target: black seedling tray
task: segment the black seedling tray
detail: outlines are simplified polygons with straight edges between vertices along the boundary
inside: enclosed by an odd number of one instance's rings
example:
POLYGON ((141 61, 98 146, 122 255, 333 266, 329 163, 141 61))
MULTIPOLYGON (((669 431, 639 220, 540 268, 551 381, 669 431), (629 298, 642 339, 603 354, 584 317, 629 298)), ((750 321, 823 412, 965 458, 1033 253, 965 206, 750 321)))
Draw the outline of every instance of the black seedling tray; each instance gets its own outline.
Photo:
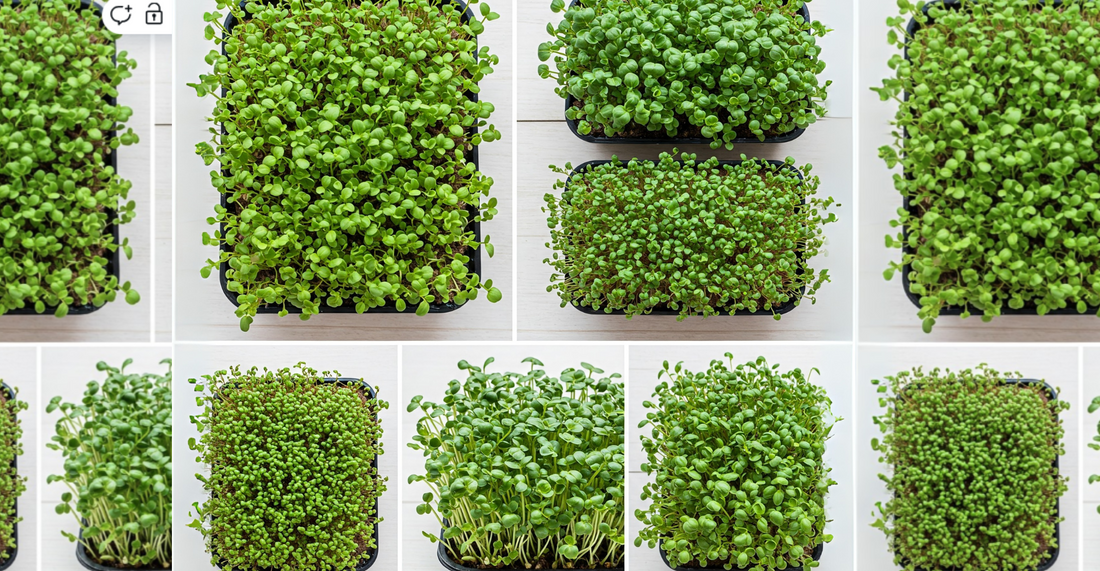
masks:
POLYGON ((171 568, 164 568, 153 566, 148 566, 139 568, 125 567, 127 568, 109 566, 96 562, 88 553, 82 543, 78 541, 76 548, 76 556, 79 563, 85 568, 94 571, 118 571, 122 570, 131 571, 171 571, 171 568))
MULTIPOLYGON (((710 138, 691 138, 669 137, 662 131, 653 131, 647 137, 626 137, 622 136, 608 137, 604 135, 585 135, 578 132, 578 120, 566 118, 566 122, 570 130, 574 135, 582 140, 590 143, 613 144, 661 144, 670 145, 703 144, 708 145, 717 139, 710 138)), ((766 136, 762 141, 755 137, 738 137, 733 140, 733 144, 769 143, 785 143, 796 139, 804 133, 805 128, 796 128, 790 132, 778 135, 766 136)), ((804 2, 798 13, 805 21, 810 22, 810 14, 807 6, 804 2)), ((576 101, 572 94, 567 94, 564 106, 566 112, 575 105, 576 101)), ((569 7, 575 6, 578 0, 571 0, 569 7)))
MULTIPOLYGON (((437 557, 443 568, 449 571, 529 571, 522 567, 497 568, 489 570, 482 568, 475 568, 466 566, 453 560, 450 556, 446 547, 447 540, 442 539, 445 530, 441 530, 438 543, 437 552, 437 557)), ((624 566, 620 565, 617 567, 611 568, 607 567, 593 568, 574 568, 574 571, 624 571, 624 566)))
MULTIPOLYGON (((922 307, 920 301, 921 295, 914 293, 910 290, 911 281, 909 275, 912 270, 911 264, 906 263, 902 268, 902 285, 907 298, 918 308, 922 307)), ((973 305, 962 306, 945 304, 939 311, 940 315, 954 316, 961 315, 965 310, 978 317, 985 313, 973 305)), ((1022 308, 1016 309, 1003 305, 999 312, 1003 315, 1038 315, 1037 304, 1028 301, 1022 308)), ((1096 315, 1100 310, 1098 306, 1089 306, 1084 313, 1079 313, 1075 307, 1069 306, 1064 308, 1050 309, 1046 315, 1096 315)), ((963 4, 958 0, 933 0, 924 5, 922 12, 927 16, 930 8, 937 5, 958 10, 963 4)), ((911 254, 915 252, 909 247, 908 240, 910 232, 908 226, 902 226, 903 249, 903 254, 911 254)), ((912 17, 907 26, 907 31, 910 41, 923 25, 912 17)), ((903 196, 903 208, 914 216, 921 216, 920 209, 911 204, 908 196, 903 196)), ((1055 6, 1060 6, 1063 0, 1047 0, 1055 6)), ((909 61, 908 41, 904 51, 904 58, 909 61)), ((907 179, 912 180, 912 175, 907 171, 903 174, 907 179)), ((903 128, 903 138, 908 138, 907 131, 903 128)), ((905 92, 904 99, 908 101, 909 93, 905 92)), ((929 16, 929 24, 935 20, 929 16)))
MULTIPOLYGON (((18 522, 13 524, 12 537, 17 546, 8 550, 8 558, 0 563, 0 571, 8 569, 14 562, 18 554, 18 522)), ((15 393, 7 384, 0 381, 0 389, 4 394, 6 400, 11 400, 15 398, 15 393)), ((12 517, 18 520, 18 498, 15 499, 12 517)), ((18 475, 17 460, 18 456, 13 457, 11 466, 15 469, 18 475)))
MULTIPOLYGON (((796 308, 796 303, 807 290, 804 284, 800 295, 795 299, 791 299, 786 303, 771 310, 761 309, 754 312, 746 310, 737 310, 731 314, 727 311, 719 311, 717 316, 769 316, 786 314, 796 308)), ((611 163, 611 160, 593 160, 582 164, 573 169, 566 181, 566 190, 574 176, 584 172, 596 166, 611 163)), ((626 315, 626 310, 613 310, 609 312, 571 302, 570 305, 581 312, 591 315, 626 315)), ((677 316, 681 315, 680 311, 664 308, 655 308, 649 313, 640 315, 677 316)), ((776 166, 785 166, 786 162, 776 160, 750 159, 750 161, 764 162, 776 166)), ((736 160, 720 160, 719 165, 737 165, 746 161, 736 160)), ((799 256, 800 265, 796 272, 799 276, 804 273, 805 260, 799 256)), ((794 172, 802 179, 802 173, 793 167, 787 166, 785 167, 794 172)), ((677 162, 682 164, 682 160, 677 162)))
MULTIPOLYGON (((1053 566, 1058 558, 1061 548, 1060 523, 1055 523, 1054 539, 1058 546, 1050 552, 1049 558, 1032 571, 1047 571, 1053 566)), ((1058 392, 1049 384, 1039 380, 1033 379, 1006 379, 1004 384, 1010 384, 1041 385, 1045 390, 1052 401, 1058 400, 1058 392)), ((1059 472, 1059 461, 1060 455, 1056 455, 1053 464, 1055 471, 1059 472)), ((1059 503, 1056 501, 1054 516, 1055 520, 1059 517, 1060 513, 1059 503)), ((915 389, 919 390, 919 385, 913 385, 904 390, 915 389)), ((940 571, 958 571, 956 568, 937 570, 940 571)), ((928 571, 921 568, 917 568, 916 571, 928 571)))
MULTIPOLYGON (((379 523, 377 520, 380 516, 380 496, 376 501, 375 509, 376 513, 375 517, 376 521, 373 527, 373 532, 372 536, 377 547, 370 555, 369 559, 358 562, 354 568, 354 571, 365 571, 373 566, 377 560, 381 547, 379 540, 379 523)), ((357 385, 364 387, 371 400, 376 399, 376 391, 368 383, 361 379, 342 377, 338 378, 326 377, 321 381, 326 384, 357 385)), ((376 454, 371 462, 371 466, 378 474, 378 457, 376 454)), ((224 569, 225 564, 220 558, 217 564, 217 568, 224 569)), ((271 569, 263 569, 259 571, 278 571, 271 569)), ((215 397, 220 400, 220 394, 215 397)))
MULTIPOLYGON (((120 253, 121 249, 119 223, 111 224, 111 232, 114 244, 118 245, 114 252, 108 252, 105 256, 108 261, 106 268, 107 273, 121 279, 120 266, 120 253)), ((43 313, 36 312, 32 304, 28 304, 25 308, 8 310, 4 315, 32 315, 53 316, 57 306, 47 306, 43 313)), ((87 315, 102 308, 90 303, 83 305, 70 307, 67 315, 87 315)), ((99 22, 102 22, 102 9, 99 4, 90 0, 81 0, 81 4, 84 9, 90 9, 100 16, 99 22)), ((118 174, 118 149, 113 149, 106 157, 107 164, 118 174)), ((108 96, 104 99, 111 105, 117 105, 117 98, 108 96)), ((114 220, 116 215, 115 211, 107 210, 108 222, 114 220)), ((116 131, 108 131, 106 135, 107 139, 114 138, 116 131)), ((22 0, 11 0, 11 7, 19 6, 22 0)), ((116 55, 111 58, 117 63, 117 47, 116 55)), ((5 568, 0 567, 0 571, 5 568)))
MULTIPOLYGON (((224 295, 235 306, 239 306, 237 295, 229 290, 227 272, 230 268, 227 261, 219 265, 219 282, 224 295)), ((302 309, 293 305, 289 299, 282 305, 261 304, 257 310, 257 314, 271 314, 278 313, 284 309, 291 314, 300 314, 302 309)), ((404 312, 398 310, 394 301, 387 301, 384 305, 365 309, 365 313, 393 314, 397 313, 415 313, 416 305, 409 304, 404 312)), ((355 299, 350 299, 338 307, 331 307, 322 301, 319 305, 319 313, 357 313, 355 299)), ((467 266, 469 272, 481 276, 482 270, 481 247, 477 247, 468 253, 470 260, 467 266)), ((481 223, 474 220, 480 213, 476 206, 466 205, 471 218, 469 225, 477 242, 481 240, 481 223)), ((461 9, 461 18, 464 23, 469 23, 474 17, 469 7, 458 0, 434 0, 441 5, 451 3, 461 9)), ((449 313, 464 306, 453 302, 429 304, 429 313, 449 313)), ((480 169, 478 146, 471 144, 471 149, 466 153, 476 168, 480 169)), ((227 32, 231 32, 238 23, 237 19, 231 12, 223 23, 227 32)), ((226 209, 230 208, 225 192, 220 194, 220 205, 226 209)), ((468 98, 472 101, 478 101, 478 93, 467 93, 468 98)), ((241 0, 240 7, 247 13, 246 6, 250 0, 241 0)), ((223 252, 232 252, 224 242, 219 249, 223 252)), ((223 221, 219 227, 224 238, 226 226, 223 221)), ((476 123, 471 129, 471 134, 476 134, 478 130, 476 123)), ((477 58, 477 38, 475 37, 474 57, 477 58)), ((228 57, 224 42, 222 46, 222 54, 228 57)), ((221 130, 223 136, 228 134, 223 123, 221 130)), ((230 173, 223 167, 223 175, 229 177, 230 173)), ((268 3, 274 3, 278 0, 262 0, 268 3)), ((221 95, 225 97, 227 91, 224 87, 221 95)))
MULTIPOLYGON (((690 568, 680 567, 676 567, 671 564, 667 558, 666 552, 663 548, 662 542, 659 541, 658 548, 662 561, 670 568, 674 571, 702 571, 715 570, 713 571, 723 570, 723 567, 690 568)), ((819 562, 823 551, 823 543, 818 543, 814 548, 812 552, 812 559, 819 562)), ((787 567, 785 571, 803 571, 803 567, 787 567)), ((747 569, 747 567, 734 567, 737 569, 747 569)))

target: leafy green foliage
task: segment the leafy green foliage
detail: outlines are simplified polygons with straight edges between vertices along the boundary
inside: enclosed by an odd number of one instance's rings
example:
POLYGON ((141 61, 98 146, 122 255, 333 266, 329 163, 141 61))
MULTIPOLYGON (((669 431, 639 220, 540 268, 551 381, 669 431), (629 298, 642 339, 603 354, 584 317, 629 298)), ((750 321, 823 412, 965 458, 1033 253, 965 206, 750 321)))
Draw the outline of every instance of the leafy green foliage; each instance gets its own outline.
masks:
POLYGON ((887 534, 895 562, 909 571, 976 571, 994 569, 1033 570, 1049 557, 1049 550, 1056 547, 1057 499, 1067 491, 1066 481, 1052 465, 1065 450, 1061 442, 1064 432, 1058 413, 1070 405, 1050 398, 1042 384, 1007 383, 1006 379, 1020 379, 1019 373, 1003 374, 983 364, 975 369, 956 372, 936 368, 927 373, 920 368, 872 382, 877 386, 884 414, 874 419, 884 438, 872 440, 872 448, 880 453, 880 460, 892 468, 892 475, 880 475, 894 499, 877 505, 881 517, 872 525, 887 534))
POLYGON ((107 271, 108 255, 121 247, 128 258, 133 254, 126 240, 116 244, 110 228, 134 219, 135 202, 126 200, 132 185, 109 166, 108 159, 120 146, 139 142, 131 129, 113 136, 132 115, 131 108, 108 103, 105 98, 117 96, 119 83, 130 77, 136 62, 121 51, 114 63, 116 35, 104 29, 98 14, 82 8, 77 0, 25 0, 13 8, 9 0, 0 0, 0 238, 0 314, 27 308, 64 317, 72 307, 91 305, 98 307, 115 300, 119 290, 131 305, 139 300, 138 292, 107 271))
POLYGON ((46 408, 47 413, 61 412, 54 435, 47 447, 61 452, 65 460, 65 473, 48 476, 47 483, 62 482, 68 488, 56 508, 58 514, 72 513, 80 525, 81 537, 62 531, 70 541, 79 541, 94 560, 112 567, 170 568, 172 559, 172 405, 170 360, 161 361, 170 365, 166 375, 126 373, 125 369, 133 360, 126 360, 119 369, 101 361, 96 368, 108 374, 104 382, 90 381, 79 403, 66 402, 60 397, 53 397, 46 408))
MULTIPOLYGON (((444 530, 443 537, 452 560, 472 566, 554 569, 599 568, 622 565, 624 536, 624 388, 617 373, 603 378, 604 371, 583 362, 580 369, 568 368, 557 377, 550 377, 536 358, 523 360, 532 365, 528 373, 487 373, 492 357, 481 368, 462 361, 457 366, 468 373, 466 381, 451 380, 442 403, 425 402, 422 396, 413 397, 407 412, 423 411, 410 447, 424 452, 426 473, 409 475, 409 482, 422 482, 433 491, 424 494, 418 513, 434 515, 444 530)), ((426 533, 433 543, 441 539, 426 533)))
POLYGON ((10 389, 14 392, 9 396, 6 391, 0 391, 0 562, 7 561, 18 546, 15 536, 15 525, 24 519, 16 516, 17 499, 26 491, 26 477, 21 477, 13 464, 18 456, 24 455, 22 441, 23 432, 19 413, 29 408, 27 403, 18 399, 16 389, 10 389))
POLYGON ((1007 308, 1033 308, 1040 314, 1069 307, 1082 314, 1100 304, 1100 177, 1094 167, 1099 156, 1093 145, 1100 130, 1100 85, 1095 58, 1099 43, 1100 4, 1068 0, 1058 9, 1032 0, 964 1, 960 10, 933 5, 928 13, 936 22, 931 24, 912 1, 899 0, 902 17, 890 17, 889 43, 901 49, 908 41, 910 61, 895 53, 889 61, 896 74, 876 90, 884 100, 898 101, 893 144, 879 149, 890 168, 900 164, 906 176, 894 175, 895 186, 912 206, 912 211, 900 210, 891 225, 906 232, 886 236, 886 245, 909 250, 885 272, 886 279, 909 264, 910 292, 919 295, 924 330, 930 331, 944 306, 974 306, 987 322, 1007 308), (912 39, 905 31, 906 14, 912 14, 922 26, 912 39))
POLYGON ((206 35, 229 54, 212 51, 206 58, 214 70, 193 85, 199 96, 219 95, 211 119, 227 131, 197 146, 207 165, 219 160, 224 171, 211 173, 212 184, 227 199, 228 207, 217 206, 209 224, 225 224, 225 230, 203 235, 203 244, 226 247, 200 271, 205 278, 227 262, 228 289, 237 296, 242 329, 247 330, 260 304, 298 308, 305 320, 326 306, 353 304, 358 312, 392 303, 402 312, 410 305, 422 316, 431 304, 464 303, 485 290, 490 301, 499 301, 502 292, 467 269, 472 250, 482 247, 492 256, 488 235, 479 241, 469 224, 494 218, 498 200, 487 197, 493 182, 471 162, 475 146, 501 138, 499 132, 485 121, 494 110, 492 103, 468 99, 499 59, 475 42, 486 21, 499 17, 481 3, 481 18, 464 25, 454 5, 437 6, 429 0, 386 0, 378 4, 301 0, 248 4, 249 17, 235 0, 218 0, 218 7, 245 22, 225 31, 218 12, 206 14, 206 35))
MULTIPOLYGON (((739 165, 719 164, 717 157, 698 163, 694 154, 684 154, 682 164, 673 159, 674 153, 662 153, 658 162, 635 159, 624 165, 614 156, 609 164, 597 165, 554 185, 565 189, 560 196, 545 194, 553 255, 544 261, 555 268, 548 291, 557 291, 564 308, 569 302, 606 311, 624 310, 628 317, 666 308, 680 311, 679 319, 698 314, 709 316, 720 312, 773 310, 791 301, 801 303, 803 286, 809 299, 829 279, 828 270, 815 271, 805 264, 824 246, 823 225, 836 220, 835 214, 822 215, 834 200, 814 198, 820 179, 809 176, 811 165, 796 169, 791 158, 782 166, 745 159, 739 165)), ((573 169, 568 163, 564 169, 551 167, 556 173, 567 174, 573 169)))
POLYGON ((349 569, 375 555, 378 547, 373 537, 375 526, 382 521, 375 508, 378 499, 386 489, 385 480, 371 464, 382 452, 383 431, 378 415, 389 403, 370 396, 362 383, 325 383, 325 378, 340 378, 339 372, 319 372, 300 362, 297 366, 274 371, 234 367, 192 380, 203 413, 191 418, 201 437, 188 444, 210 468, 209 476, 197 476, 211 495, 202 505, 194 504, 198 518, 188 525, 204 534, 214 565, 237 571, 272 569, 349 569))
POLYGON ((538 66, 541 78, 553 77, 560 86, 555 90, 563 99, 572 94, 576 104, 565 112, 568 118, 578 120, 579 133, 626 137, 653 136, 657 131, 669 137, 713 138, 712 148, 733 147, 734 139, 780 135, 808 126, 826 113, 822 103, 830 83, 818 81, 825 66, 816 40, 828 31, 821 22, 806 22, 798 13, 802 0, 680 0, 652 3, 623 0, 579 0, 567 9, 563 0, 551 1, 553 12, 564 12, 562 22, 546 26, 553 40, 539 45, 539 60, 553 59, 557 71, 551 71, 548 64, 538 66))
POLYGON ((640 469, 655 479, 645 484, 641 498, 651 502, 647 508, 635 510, 635 516, 646 525, 635 539, 636 547, 646 541, 651 549, 660 542, 671 563, 690 567, 765 570, 818 566, 811 556, 815 546, 833 539, 826 533, 825 495, 833 484, 822 457, 834 423, 829 396, 798 369, 784 373, 761 358, 734 367, 732 354, 726 353, 729 364, 714 359, 706 372, 691 373, 680 362, 673 367, 666 361, 658 376, 666 379, 655 388, 656 403, 645 400, 644 407, 651 410, 638 427, 652 426, 650 436, 640 436, 647 457, 640 469))
MULTIPOLYGON (((1100 451, 1100 423, 1098 423, 1096 431, 1092 437, 1092 442, 1088 442, 1088 447, 1094 450, 1100 451)), ((1091 414, 1096 412, 1100 407, 1100 396, 1093 399, 1088 408, 1088 412, 1091 414)), ((1094 484, 1100 480, 1100 475, 1090 475, 1088 480, 1090 484, 1094 484)), ((1100 506, 1096 509, 1100 512, 1100 506)))

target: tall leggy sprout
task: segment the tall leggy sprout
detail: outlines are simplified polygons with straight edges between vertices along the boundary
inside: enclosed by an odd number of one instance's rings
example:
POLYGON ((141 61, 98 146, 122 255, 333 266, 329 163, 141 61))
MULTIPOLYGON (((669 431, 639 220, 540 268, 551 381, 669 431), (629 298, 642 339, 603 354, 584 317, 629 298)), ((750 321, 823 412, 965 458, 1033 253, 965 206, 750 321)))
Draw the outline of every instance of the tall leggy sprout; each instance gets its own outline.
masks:
POLYGON ((557 377, 549 376, 538 359, 528 358, 531 368, 527 373, 487 373, 491 358, 481 368, 462 361, 457 366, 468 373, 465 381, 452 380, 441 404, 414 397, 407 411, 423 411, 410 447, 425 453, 425 474, 411 474, 409 482, 422 482, 429 488, 416 512, 436 516, 450 555, 455 561, 472 566, 570 569, 621 566, 624 538, 624 387, 618 374, 603 376, 604 371, 584 362, 580 369, 568 368, 557 377))

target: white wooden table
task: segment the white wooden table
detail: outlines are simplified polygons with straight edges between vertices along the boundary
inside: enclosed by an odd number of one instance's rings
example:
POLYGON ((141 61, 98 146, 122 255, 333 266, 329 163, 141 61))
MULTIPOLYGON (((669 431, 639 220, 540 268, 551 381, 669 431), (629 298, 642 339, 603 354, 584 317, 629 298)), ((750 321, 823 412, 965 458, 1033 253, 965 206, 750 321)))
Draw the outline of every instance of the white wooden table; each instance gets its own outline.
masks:
POLYGON ((548 22, 558 22, 562 16, 549 11, 549 2, 520 2, 518 29, 518 139, 520 143, 517 157, 519 216, 518 338, 525 340, 852 340, 853 323, 854 182, 852 178, 852 1, 844 0, 819 1, 810 3, 811 16, 835 30, 820 41, 827 65, 824 77, 835 81, 828 94, 826 118, 809 127, 801 137, 787 144, 745 144, 732 151, 712 150, 706 145, 683 146, 678 150, 696 153, 702 158, 738 159, 741 155, 780 160, 792 155, 799 164, 814 164, 813 173, 823 180, 818 196, 832 196, 841 204, 829 210, 838 214, 839 222, 825 226, 826 242, 824 253, 810 262, 813 268, 828 268, 833 280, 819 291, 816 304, 804 303, 777 321, 768 316, 690 318, 680 323, 670 316, 639 316, 627 321, 623 316, 587 315, 569 307, 561 309, 558 294, 546 292, 553 269, 542 261, 551 255, 543 198, 558 177, 547 165, 579 164, 594 159, 656 158, 662 151, 671 151, 671 146, 590 144, 572 135, 564 122, 564 102, 554 91, 555 81, 537 77, 537 46, 550 38, 545 29, 548 22))
POLYGON ((1100 396, 1100 347, 1090 346, 1083 349, 1083 367, 1081 372, 1083 392, 1080 396, 1078 408, 1082 417, 1080 439, 1080 447, 1082 458, 1082 469, 1075 482, 1071 481, 1070 485, 1075 486, 1080 490, 1083 501, 1081 513, 1084 540, 1082 553, 1083 569, 1093 569, 1100 568, 1100 515, 1100 482, 1089 485, 1088 478, 1093 475, 1100 475, 1100 452, 1087 447, 1098 433, 1098 423, 1100 423, 1100 411, 1089 415, 1087 408, 1092 399, 1100 396))
POLYGON ((511 4, 491 3, 502 18, 489 23, 479 40, 501 58, 501 63, 481 84, 481 98, 493 102, 496 110, 490 120, 501 133, 502 139, 480 147, 481 171, 494 179, 493 196, 498 197, 498 216, 482 225, 482 234, 491 236, 496 252, 492 259, 482 252, 483 279, 490 279, 506 296, 500 303, 491 304, 483 296, 452 313, 418 317, 412 314, 396 315, 321 314, 304 322, 292 315, 282 319, 273 314, 257 316, 248 333, 242 332, 232 304, 223 294, 216 274, 205 280, 198 273, 208 259, 217 258, 217 247, 202 246, 201 234, 212 229, 206 222, 220 196, 210 183, 209 174, 217 165, 206 167, 195 151, 195 144, 209 140, 211 124, 206 121, 215 103, 212 96, 201 99, 185 84, 196 82, 199 75, 210 71, 204 59, 214 46, 204 39, 202 13, 215 10, 215 0, 202 0, 180 13, 177 31, 177 65, 176 102, 179 121, 176 126, 177 210, 176 259, 177 339, 194 341, 217 340, 506 340, 512 339, 512 136, 511 4))
POLYGON ((42 440, 38 422, 40 403, 37 368, 37 349, 29 346, 2 346, 0 350, 0 379, 18 393, 17 398, 28 403, 28 409, 20 413, 19 418, 23 431, 22 444, 24 453, 17 458, 18 474, 26 479, 26 490, 17 501, 18 516, 23 520, 17 524, 17 555, 9 571, 36 571, 39 558, 39 520, 37 496, 40 492, 38 466, 42 440))

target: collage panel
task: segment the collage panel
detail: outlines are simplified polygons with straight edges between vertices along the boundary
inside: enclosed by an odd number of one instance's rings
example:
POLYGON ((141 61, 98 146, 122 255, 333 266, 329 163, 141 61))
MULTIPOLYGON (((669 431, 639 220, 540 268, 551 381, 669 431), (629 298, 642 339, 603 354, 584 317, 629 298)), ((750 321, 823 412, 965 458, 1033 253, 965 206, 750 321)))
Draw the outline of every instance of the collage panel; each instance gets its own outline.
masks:
POLYGON ((403 450, 402 568, 414 571, 484 569, 578 569, 624 571, 624 523, 630 516, 629 501, 625 496, 625 348, 620 345, 486 346, 456 345, 438 346, 419 345, 402 347, 403 422, 402 433, 408 447, 403 450))
POLYGON ((171 346, 48 346, 41 349, 40 398, 31 404, 37 417, 42 470, 37 483, 41 488, 39 511, 41 530, 41 568, 74 571, 92 568, 168 568, 172 565, 173 455, 172 350, 171 346))
POLYGON ((177 346, 176 416, 180 434, 173 440, 181 475, 174 512, 179 549, 178 568, 200 570, 224 568, 354 568, 395 569, 398 561, 398 430, 397 423, 398 373, 397 346, 335 345, 235 345, 227 347, 181 344, 177 346))
POLYGON ((1081 440, 1082 444, 1082 464, 1084 468, 1082 523, 1085 539, 1083 546, 1083 565, 1087 570, 1100 565, 1100 542, 1090 540, 1100 536, 1100 413, 1092 408, 1100 397, 1100 346, 1087 346, 1083 352, 1083 365, 1082 372, 1084 393, 1082 397, 1082 403, 1090 405, 1083 415, 1081 440))
POLYGON ((313 2, 275 3, 254 19, 245 6, 219 10, 216 0, 200 0, 181 11, 176 37, 177 183, 181 198, 176 223, 176 278, 179 340, 511 340, 512 224, 512 4, 472 4, 461 17, 451 2, 385 2, 369 9, 358 4, 313 2), (313 10, 321 10, 336 26, 312 26, 313 10), (330 32, 342 41, 327 43, 330 32), (219 44, 228 32, 232 44, 219 44), (224 47, 227 55, 212 65, 224 47), (400 31, 390 20, 405 22, 400 31))
POLYGON ((860 569, 894 569, 906 563, 924 568, 948 568, 966 564, 1005 568, 1069 570, 1080 569, 1083 482, 1078 481, 1084 444, 1079 426, 1088 403, 1081 394, 1078 348, 1034 345, 917 346, 861 346, 857 377, 857 534, 860 569))
POLYGON ((709 345, 631 346, 629 391, 630 461, 629 496, 633 513, 640 512, 644 519, 631 516, 627 537, 632 571, 657 571, 670 568, 721 568, 726 562, 737 568, 801 568, 815 561, 821 571, 851 569, 854 560, 852 446, 854 424, 851 408, 852 348, 849 344, 803 345, 709 345))
POLYGON ((0 472, 0 547, 0 568, 16 571, 30 571, 38 569, 38 536, 39 522, 36 498, 38 491, 39 428, 36 420, 38 412, 37 371, 37 350, 32 347, 0 346, 0 381, 2 385, 2 406, 5 414, 0 419, 3 435, 0 441, 0 456, 8 466, 0 472))
POLYGON ((519 2, 518 104, 518 240, 520 244, 518 338, 522 340, 852 340, 852 333, 854 218, 852 62, 853 2, 806 2, 811 24, 799 23, 800 36, 780 37, 802 19, 792 5, 753 14, 740 1, 708 6, 710 27, 691 19, 692 3, 650 4, 596 3, 598 16, 590 24, 568 23, 582 7, 563 12, 563 2, 519 2), (743 124, 711 135, 718 139, 779 112, 789 130, 762 143, 751 132, 713 150, 705 141, 709 127, 685 139, 669 139, 658 116, 678 123, 683 130, 700 130, 699 122, 684 116, 690 108, 716 119, 736 106, 738 81, 751 83, 759 67, 755 105, 744 104, 743 124), (727 166, 703 167, 674 176, 672 163, 651 165, 664 154, 694 153, 696 161, 756 159, 778 161, 768 166, 755 161, 731 167, 733 173, 781 190, 765 199, 748 185, 707 183, 712 201, 694 201, 671 190, 692 188, 701 195, 704 183, 686 177, 728 172, 727 166), (771 63, 763 49, 747 36, 741 49, 726 39, 756 28, 772 30, 775 41, 803 54, 787 67, 771 63), (712 45, 703 28, 725 49, 741 51, 741 65, 707 63, 712 45), (809 104, 785 103, 786 75, 796 76, 809 104), (607 110, 636 106, 625 127, 604 117, 607 110), (623 78, 640 79, 658 96, 620 87, 623 78), (590 109, 573 96, 586 90, 595 101, 588 116, 577 116, 578 109, 590 109), (697 33, 677 36, 667 31, 678 26, 701 26, 697 33), (661 41, 678 42, 651 53, 641 39, 658 46, 661 41), (617 55, 604 54, 606 41, 623 48, 617 55), (695 73, 669 71, 680 65, 699 65, 695 73), (592 38, 623 32, 624 36, 597 43, 592 38), (617 157, 624 166, 594 164, 617 157), (807 200, 814 208, 784 208, 807 200), (718 204, 737 204, 732 214, 718 204), (617 124, 624 134, 608 136, 617 124))

